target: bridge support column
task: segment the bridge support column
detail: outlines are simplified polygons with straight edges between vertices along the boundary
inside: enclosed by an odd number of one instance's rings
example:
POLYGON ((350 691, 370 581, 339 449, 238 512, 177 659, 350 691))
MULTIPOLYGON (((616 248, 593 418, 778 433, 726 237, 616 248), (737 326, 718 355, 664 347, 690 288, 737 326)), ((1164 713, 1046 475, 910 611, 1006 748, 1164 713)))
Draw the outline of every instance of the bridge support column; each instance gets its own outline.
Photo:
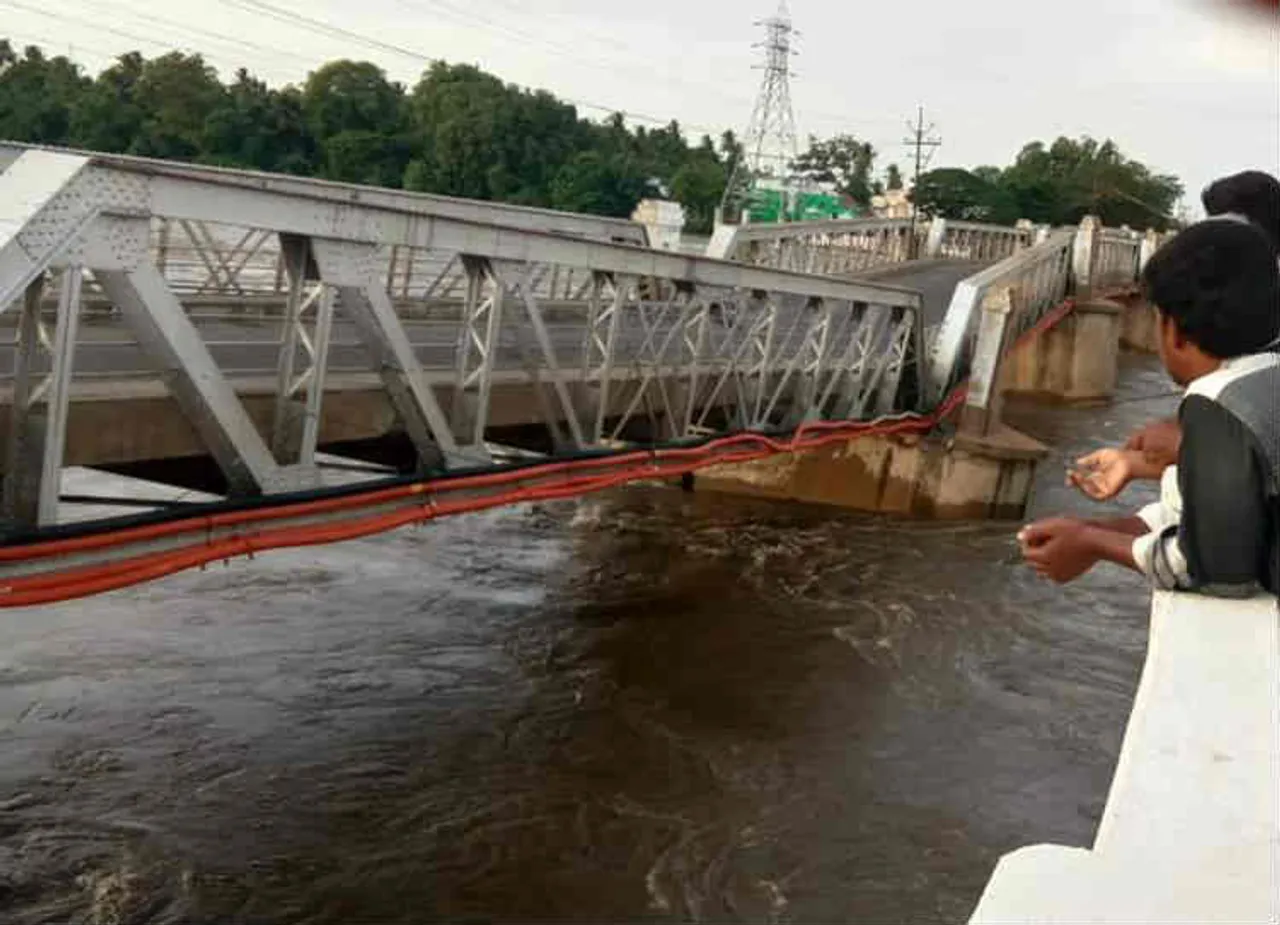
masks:
POLYGON ((989 519, 1022 519, 1031 499, 1036 463, 1048 452, 1038 442, 1003 427, 990 437, 865 436, 799 453, 784 454, 747 463, 713 467, 696 474, 693 489, 842 507, 854 510, 942 520, 989 519))
POLYGON ((1096 299, 1079 304, 1056 325, 1013 350, 1004 363, 1000 385, 1006 392, 1071 402, 1104 401, 1112 396, 1116 383, 1119 346, 1124 309, 1116 302, 1096 299))
POLYGON ((1153 354, 1158 352, 1159 346, 1158 339, 1159 335, 1158 316, 1156 310, 1142 296, 1133 296, 1122 301, 1122 315, 1120 335, 1121 346, 1134 351, 1153 354))

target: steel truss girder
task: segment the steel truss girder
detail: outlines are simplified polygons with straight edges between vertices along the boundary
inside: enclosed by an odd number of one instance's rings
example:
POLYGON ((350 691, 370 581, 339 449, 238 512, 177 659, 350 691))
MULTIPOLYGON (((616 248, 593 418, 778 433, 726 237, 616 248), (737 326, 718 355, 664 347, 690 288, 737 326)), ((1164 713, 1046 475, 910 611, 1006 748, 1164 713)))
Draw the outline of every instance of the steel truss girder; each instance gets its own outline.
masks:
POLYGON ((104 292, 120 310, 148 357, 162 374, 171 393, 220 466, 234 494, 258 494, 285 487, 279 467, 233 389, 213 359, 198 332, 157 269, 148 262, 129 269, 98 270, 94 272, 104 292))
POLYGON ((92 197, 85 194, 82 178, 90 162, 88 157, 33 149, 22 154, 0 173, 0 312, 4 311, 29 288, 51 262, 95 217, 98 208, 92 197))
MULTIPOLYGON (((635 279, 604 273, 594 273, 592 278, 584 329, 582 352, 583 363, 581 375, 582 416, 591 420, 590 443, 597 446, 603 439, 617 352, 617 335, 626 300, 626 293, 635 287, 635 279)), ((556 274, 553 270, 552 292, 554 292, 556 274)))
POLYGON ((669 436, 677 436, 677 412, 668 390, 667 374, 679 370, 681 364, 670 356, 685 345, 683 334, 687 315, 696 309, 687 292, 673 294, 672 299, 656 304, 638 298, 633 310, 627 313, 628 318, 634 318, 639 324, 642 339, 631 364, 635 379, 632 395, 608 439, 617 441, 643 402, 652 425, 656 427, 660 415, 669 436))
POLYGON ((373 246, 313 237, 309 243, 320 281, 335 288, 342 316, 353 323, 363 343, 373 356, 387 392, 418 453, 421 465, 428 469, 464 464, 473 459, 458 446, 448 421, 423 373, 411 343, 397 315, 377 269, 376 250, 373 246))
POLYGON ((505 288, 494 272, 492 264, 489 260, 463 255, 462 260, 467 279, 456 358, 456 364, 452 403, 453 431, 469 450, 487 456, 484 449, 492 387, 503 318, 505 288))
POLYGON ((278 362, 276 400, 272 437, 272 450, 277 459, 293 461, 304 466, 314 466, 321 422, 335 307, 335 290, 317 279, 309 240, 287 235, 281 239, 281 251, 289 286, 278 362), (297 427, 299 409, 301 413, 301 433, 297 427))
POLYGON ((3 493, 4 519, 10 523, 31 528, 56 524, 67 427, 71 379, 80 310, 82 267, 69 266, 61 272, 54 332, 50 332, 41 315, 43 288, 42 279, 31 283, 25 295, 19 325, 10 429, 10 441, 3 493), (43 355, 49 359, 49 370, 42 374, 37 371, 37 357, 43 355))
POLYGON ((584 434, 568 383, 558 358, 535 290, 548 268, 532 263, 520 273, 517 281, 507 287, 524 313, 523 324, 516 325, 514 333, 519 342, 522 353, 531 353, 527 335, 530 331, 542 364, 532 374, 535 389, 542 395, 541 377, 544 373, 549 380, 557 403, 549 413, 544 412, 548 426, 559 443, 565 439, 560 433, 560 420, 568 427, 568 441, 573 448, 583 448, 586 444, 584 434))
POLYGON ((273 236, 272 232, 255 229, 246 229, 234 244, 224 249, 216 240, 206 222, 182 220, 177 223, 190 242, 196 255, 207 272, 207 277, 196 286, 195 292, 199 294, 208 292, 244 294, 246 290, 239 284, 239 277, 243 270, 273 236))

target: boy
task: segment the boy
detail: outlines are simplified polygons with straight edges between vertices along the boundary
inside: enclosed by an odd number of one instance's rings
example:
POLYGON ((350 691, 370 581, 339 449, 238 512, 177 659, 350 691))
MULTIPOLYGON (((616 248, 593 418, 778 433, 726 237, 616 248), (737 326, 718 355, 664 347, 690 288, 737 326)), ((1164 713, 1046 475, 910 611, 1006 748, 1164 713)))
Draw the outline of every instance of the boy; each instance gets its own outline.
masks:
POLYGON ((1113 521, 1047 520, 1027 526, 1018 536, 1026 560, 1041 574, 1057 582, 1071 581, 1104 559, 1144 573, 1157 588, 1233 597, 1249 597, 1260 590, 1280 594, 1280 354, 1268 349, 1280 332, 1280 269, 1266 235, 1257 227, 1241 222, 1210 220, 1186 229, 1154 255, 1142 276, 1149 300, 1158 309, 1160 358, 1174 381, 1188 388, 1178 413, 1183 436, 1177 465, 1164 471, 1160 502, 1129 518, 1113 521))
MULTIPOLYGON (((1159 479, 1165 468, 1176 464, 1182 434, 1177 419, 1149 423, 1132 436, 1121 450, 1103 450, 1089 455, 1078 461, 1080 471, 1069 476, 1067 480, 1096 500, 1107 500, 1117 495, 1131 479, 1159 479), (1128 469, 1121 464, 1126 462, 1132 464, 1128 469)), ((1202 203, 1209 217, 1230 217, 1255 223, 1267 236, 1276 255, 1280 261, 1280 180, 1262 171, 1245 171, 1216 180, 1202 192, 1202 203)), ((1273 348, 1280 349, 1279 342, 1273 348)))

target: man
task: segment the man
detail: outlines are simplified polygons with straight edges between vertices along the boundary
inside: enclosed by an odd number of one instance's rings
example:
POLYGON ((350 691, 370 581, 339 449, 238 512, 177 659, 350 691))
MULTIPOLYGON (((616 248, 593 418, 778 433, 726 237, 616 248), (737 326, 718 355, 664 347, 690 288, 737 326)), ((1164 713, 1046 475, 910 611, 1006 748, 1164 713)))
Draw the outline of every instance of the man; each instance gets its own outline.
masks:
POLYGON ((1211 220, 1189 228, 1159 250, 1145 269, 1143 280, 1148 298, 1159 313, 1159 354, 1168 373, 1187 390, 1178 414, 1183 435, 1176 465, 1163 473, 1161 500, 1132 517, 1114 521, 1046 520, 1026 527, 1018 536, 1025 558, 1039 573, 1057 582, 1069 582, 1104 560, 1144 573, 1156 588, 1234 597, 1280 592, 1280 353, 1268 349, 1280 333, 1280 269, 1267 236, 1252 224, 1211 220))
MULTIPOLYGON (((1176 418, 1149 423, 1131 437, 1121 450, 1107 449, 1090 454, 1077 461, 1077 469, 1068 475, 1068 481, 1096 500, 1108 500, 1117 495, 1133 479, 1159 479, 1166 468, 1176 463, 1182 430, 1176 418)), ((1230 217, 1251 222, 1265 233, 1278 260, 1280 260, 1280 180, 1261 171, 1245 171, 1217 180, 1204 190, 1201 202, 1210 217, 1230 217)), ((1280 340, 1270 348, 1280 349, 1280 340)))

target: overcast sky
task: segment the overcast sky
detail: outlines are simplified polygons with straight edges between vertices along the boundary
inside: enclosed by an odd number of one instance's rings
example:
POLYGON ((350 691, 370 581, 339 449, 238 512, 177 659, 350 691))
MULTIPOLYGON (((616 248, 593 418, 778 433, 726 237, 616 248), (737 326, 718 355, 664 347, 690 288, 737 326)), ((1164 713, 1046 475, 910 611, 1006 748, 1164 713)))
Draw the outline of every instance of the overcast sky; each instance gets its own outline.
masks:
MULTIPOLYGON (((1247 166, 1280 172, 1280 17, 1235 15, 1225 0, 892 0, 888 2, 789 0, 799 39, 792 92, 801 135, 851 132, 873 142, 881 152, 880 167, 907 160, 905 123, 920 104, 944 141, 934 165, 1006 164, 1026 141, 1064 134, 1114 138, 1127 154, 1184 179, 1192 207, 1206 181, 1247 166)), ((690 132, 743 131, 759 81, 756 19, 773 14, 778 0, 463 0, 263 0, 396 47, 379 49, 244 10, 256 0, 0 0, 0 34, 71 55, 95 72, 116 54, 135 48, 152 55, 174 47, 201 53, 226 76, 242 64, 272 83, 299 82, 316 63, 338 57, 374 60, 399 81, 412 85, 429 57, 476 64, 514 83, 550 89, 563 98, 662 119, 678 118, 690 132)))

